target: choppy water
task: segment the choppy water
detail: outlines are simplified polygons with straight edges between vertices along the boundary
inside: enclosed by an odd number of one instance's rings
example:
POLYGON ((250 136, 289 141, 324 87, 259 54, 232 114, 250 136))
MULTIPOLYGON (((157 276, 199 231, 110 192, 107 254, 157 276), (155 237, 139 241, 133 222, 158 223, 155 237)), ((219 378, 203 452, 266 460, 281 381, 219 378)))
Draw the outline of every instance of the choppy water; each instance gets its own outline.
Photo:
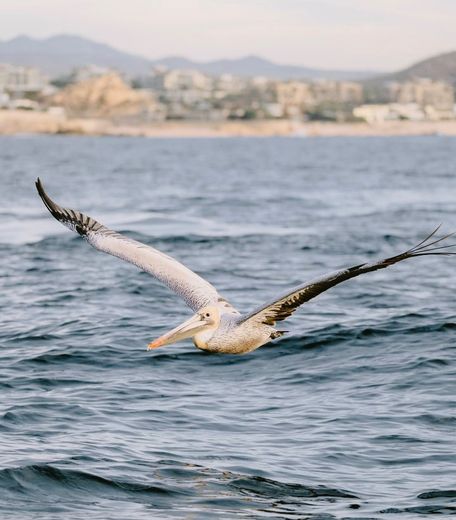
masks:
POLYGON ((95 519, 207 518, 410 519, 456 514, 456 420, 455 416, 456 262, 454 258, 421 258, 345 283, 302 307, 287 324, 291 336, 243 357, 202 354, 189 341, 147 353, 147 343, 191 314, 181 301, 147 275, 114 258, 96 252, 50 217, 34 192, 33 180, 39 175, 56 201, 86 212, 109 226, 172 254, 209 279, 241 310, 248 310, 292 285, 327 271, 397 252, 421 240, 439 221, 456 230, 456 139, 441 137, 405 138, 224 139, 167 140, 61 137, 0 138, 1 217, 0 222, 0 338, 0 518, 95 519))

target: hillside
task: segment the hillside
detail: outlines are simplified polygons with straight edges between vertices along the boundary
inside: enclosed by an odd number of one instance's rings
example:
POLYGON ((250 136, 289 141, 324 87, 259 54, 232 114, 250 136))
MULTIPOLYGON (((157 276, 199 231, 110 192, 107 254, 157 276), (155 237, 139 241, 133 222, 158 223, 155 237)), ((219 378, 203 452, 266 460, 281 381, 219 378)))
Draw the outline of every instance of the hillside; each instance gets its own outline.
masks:
POLYGON ((271 61, 257 56, 252 55, 236 59, 224 59, 206 62, 198 62, 179 57, 170 57, 157 60, 153 63, 165 65, 170 68, 179 68, 194 69, 210 75, 219 75, 227 73, 242 77, 257 76, 262 76, 274 79, 282 80, 291 79, 313 79, 356 80, 371 77, 376 74, 371 71, 349 70, 334 70, 318 69, 299 66, 280 64, 271 61))
POLYGON ((384 75, 373 78, 369 82, 392 81, 403 81, 418 77, 425 78, 429 78, 435 80, 442 80, 456 85, 456 51, 452 51, 425 59, 414 64, 404 69, 391 74, 384 75))
POLYGON ((298 66, 278 64, 257 56, 249 56, 237 59, 226 59, 207 62, 196 62, 180 56, 151 60, 144 57, 124 52, 108 45, 96 42, 89 39, 70 35, 61 35, 43 39, 36 39, 25 36, 20 36, 8 41, 0 42, 0 62, 37 67, 52 77, 67 74, 74 68, 90 64, 112 68, 132 76, 145 74, 152 66, 161 64, 171 68, 179 68, 194 69, 209 74, 219 74, 226 73, 242 76, 255 76, 260 75, 275 79, 292 79, 296 78, 309 79, 325 78, 330 79, 359 79, 369 77, 375 74, 371 71, 335 70, 325 70, 298 66))
POLYGON ((18 65, 34 66, 39 68, 52 77, 67 74, 74 68, 90 64, 117 69, 125 73, 133 75, 144 73, 150 66, 150 61, 142 57, 120 51, 108 45, 92 41, 78 36, 66 35, 60 35, 44 39, 36 39, 25 36, 20 36, 8 41, 0 42, 0 62, 10 63, 18 65))
POLYGON ((155 110, 156 104, 150 94, 130 88, 117 73, 111 73, 68 86, 54 96, 50 101, 54 104, 64 107, 68 115, 74 117, 106 117, 110 118, 136 116, 155 110))

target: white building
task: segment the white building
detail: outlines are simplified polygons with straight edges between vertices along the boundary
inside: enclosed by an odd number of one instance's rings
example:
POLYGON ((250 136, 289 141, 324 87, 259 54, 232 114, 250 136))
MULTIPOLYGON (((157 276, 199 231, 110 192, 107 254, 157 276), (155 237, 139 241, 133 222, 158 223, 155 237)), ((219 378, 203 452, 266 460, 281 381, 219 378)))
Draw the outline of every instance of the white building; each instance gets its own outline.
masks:
POLYGON ((159 92, 190 90, 211 90, 213 86, 213 79, 195 70, 190 70, 176 69, 170 70, 162 66, 154 68, 151 73, 146 76, 138 78, 138 82, 142 87, 159 92))
POLYGON ((72 83, 77 83, 88 80, 94 78, 103 76, 110 73, 114 72, 113 70, 106 67, 102 67, 94 64, 90 64, 82 67, 75 68, 70 75, 72 83))
POLYGON ((41 92, 48 84, 48 79, 38 69, 29 67, 17 66, 6 64, 0 64, 0 90, 9 94, 13 97, 21 97, 27 94, 32 94, 41 92))
POLYGON ((391 103, 387 104, 367 104, 356 107, 353 111, 353 115, 358 118, 365 120, 368 124, 375 124, 382 123, 386 121, 397 120, 402 120, 421 121, 427 118, 427 115, 423 109, 416 103, 391 103))
POLYGON ((10 97, 6 92, 2 92, 0 89, 0 108, 7 108, 9 107, 10 97))

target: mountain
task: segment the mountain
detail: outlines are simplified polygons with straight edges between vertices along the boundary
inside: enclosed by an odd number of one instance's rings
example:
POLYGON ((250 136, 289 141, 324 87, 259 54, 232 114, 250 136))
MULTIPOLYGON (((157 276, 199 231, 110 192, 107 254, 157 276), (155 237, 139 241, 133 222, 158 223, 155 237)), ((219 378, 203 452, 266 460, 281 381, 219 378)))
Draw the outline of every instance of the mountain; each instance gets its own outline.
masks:
POLYGON ((150 68, 150 61, 145 58, 120 51, 108 45, 92 41, 78 36, 68 35, 59 35, 44 39, 36 39, 25 36, 20 36, 4 42, 0 42, 0 62, 12 63, 18 65, 33 66, 39 68, 51 76, 63 75, 69 72, 74 68, 90 64, 117 69, 131 75, 139 74, 150 68))
POLYGON ((403 81, 415 78, 429 78, 435 80, 442 80, 456 85, 456 51, 446 53, 437 55, 418 62, 402 70, 390 74, 378 76, 367 81, 371 82, 403 81))
POLYGON ((318 79, 322 78, 329 79, 337 79, 356 80, 371 77, 376 74, 371 71, 347 70, 332 70, 318 69, 299 66, 278 64, 257 56, 252 55, 237 59, 224 59, 207 62, 196 62, 180 57, 171 57, 157 60, 153 63, 164 65, 170 68, 180 68, 195 69, 210 75, 219 75, 225 73, 243 77, 254 76, 264 76, 273 79, 318 79))
POLYGON ((278 64, 256 56, 249 56, 238 59, 226 59, 207 62, 196 62, 183 57, 176 56, 155 60, 150 60, 144 57, 124 52, 108 45, 77 36, 71 35, 59 35, 44 39, 36 39, 25 36, 19 36, 8 41, 0 42, 0 61, 19 65, 34 66, 40 68, 52 77, 69 73, 74 68, 90 64, 106 67, 113 68, 132 76, 144 74, 153 65, 164 65, 170 68, 178 68, 195 69, 208 74, 220 74, 225 73, 242 76, 264 76, 274 79, 292 79, 296 78, 309 79, 325 78, 330 79, 358 79, 371 77, 375 74, 371 71, 335 70, 323 70, 298 66, 278 64))

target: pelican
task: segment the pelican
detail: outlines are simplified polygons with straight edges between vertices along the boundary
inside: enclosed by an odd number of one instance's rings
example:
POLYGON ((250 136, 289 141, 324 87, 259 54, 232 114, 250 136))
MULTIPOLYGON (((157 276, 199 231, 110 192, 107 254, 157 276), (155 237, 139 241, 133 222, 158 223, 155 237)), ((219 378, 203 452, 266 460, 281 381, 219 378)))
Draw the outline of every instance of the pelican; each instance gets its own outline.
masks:
POLYGON ((79 212, 59 206, 47 195, 39 178, 35 183, 42 201, 54 218, 84 238, 94 248, 129 262, 149 273, 180 296, 195 313, 192 317, 149 344, 149 350, 174 343, 192 337, 196 347, 205 351, 217 353, 242 354, 250 352, 283 335, 286 331, 275 329, 276 323, 289 317, 300 306, 327 290, 345 281, 363 274, 385 268, 409 258, 431 255, 456 255, 447 249, 456 245, 441 245, 442 241, 456 233, 452 233, 439 238, 434 238, 440 226, 418 244, 402 253, 373 263, 365 263, 333 272, 288 290, 277 298, 260 306, 247 314, 242 314, 225 299, 217 291, 210 283, 171 257, 151 247, 129 238, 106 227, 92 218, 79 212))

